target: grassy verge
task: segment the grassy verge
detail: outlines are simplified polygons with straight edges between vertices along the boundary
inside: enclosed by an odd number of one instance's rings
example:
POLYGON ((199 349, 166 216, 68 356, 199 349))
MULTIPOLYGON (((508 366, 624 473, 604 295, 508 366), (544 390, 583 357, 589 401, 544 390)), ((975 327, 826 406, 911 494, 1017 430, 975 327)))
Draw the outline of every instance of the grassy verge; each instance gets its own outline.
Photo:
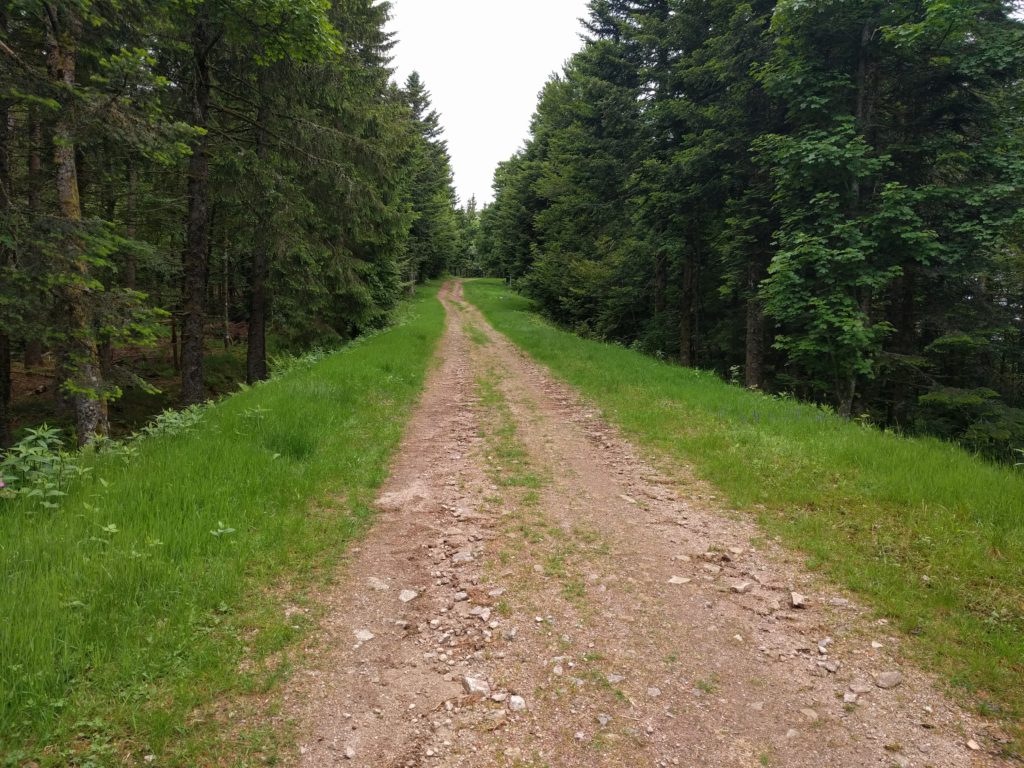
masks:
POLYGON ((304 629, 303 611, 282 609, 291 587, 338 559, 346 543, 366 526, 373 494, 386 475, 388 462, 419 391, 443 324, 443 311, 432 290, 423 290, 395 326, 310 366, 301 366, 211 407, 199 425, 186 432, 147 439, 128 462, 114 455, 90 458, 91 474, 75 484, 58 512, 31 511, 19 502, 2 502, 0 626, 0 765, 73 765, 142 764, 145 756, 158 765, 251 764, 266 758, 267 734, 232 722, 235 712, 218 713, 216 702, 241 694, 266 692, 284 671, 282 652, 304 629), (219 758, 220 741, 233 742, 235 752, 219 758))
POLYGON ((532 312, 528 301, 508 291, 499 281, 467 281, 464 292, 496 328, 561 377, 579 389, 639 443, 662 455, 691 463, 700 475, 721 489, 738 508, 758 511, 763 526, 809 556, 807 562, 863 596, 912 638, 912 652, 957 687, 970 691, 982 712, 1003 718, 1019 734, 1024 708, 1024 472, 992 465, 936 440, 903 438, 843 421, 815 407, 753 393, 725 383, 712 374, 672 366, 614 345, 585 340, 551 326, 532 312))

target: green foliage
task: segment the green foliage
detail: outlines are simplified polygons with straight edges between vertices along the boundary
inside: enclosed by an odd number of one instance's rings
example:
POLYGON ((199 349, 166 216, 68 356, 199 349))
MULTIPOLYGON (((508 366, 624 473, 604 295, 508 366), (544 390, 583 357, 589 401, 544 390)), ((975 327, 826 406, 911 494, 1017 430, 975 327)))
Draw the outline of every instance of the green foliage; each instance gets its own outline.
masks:
POLYGON ((76 480, 89 472, 89 468, 82 466, 76 455, 66 450, 59 430, 44 425, 36 429, 29 429, 24 437, 8 449, 0 462, 0 501, 19 499, 23 504, 36 505, 41 509, 54 510, 58 508, 70 485, 76 480))
MULTIPOLYGON (((250 323, 258 372, 266 351, 297 353, 318 346, 333 347, 385 324, 409 284, 446 271, 456 258, 462 226, 454 205, 449 158, 429 95, 417 79, 407 94, 391 84, 389 5, 368 0, 275 0, 255 2, 59 3, 51 7, 15 0, 3 4, 1 36, 10 52, 0 56, 0 156, 16 161, 0 165, 0 323, 15 354, 34 345, 51 353, 62 390, 75 402, 107 405, 140 380, 116 352, 167 342, 171 324, 179 337, 197 332, 182 320, 201 313, 206 329, 216 317, 221 335, 229 338, 250 323), (40 51, 66 54, 75 77, 59 83, 40 51), (196 258, 208 261, 188 277, 182 258, 198 238, 207 241, 196 258), (58 145, 74 153, 62 173, 53 159, 58 145), (190 167, 198 154, 209 160, 202 173, 190 167), (209 107, 198 108, 199 92, 208 91, 209 107)), ((183 343, 201 351, 206 345, 190 337, 183 343)), ((10 420, 3 402, 0 421, 10 420)))
POLYGON ((956 438, 1005 459, 1006 450, 992 448, 1015 430, 1013 411, 1024 405, 1024 312, 1020 194, 1024 187, 1024 91, 1024 24, 997 0, 948 3, 770 0, 731 2, 594 0, 591 4, 586 44, 542 91, 526 147, 495 171, 496 201, 482 213, 478 248, 490 273, 516 282, 552 320, 585 335, 616 340, 727 376, 738 367, 747 386, 789 392, 903 430, 941 428, 922 398, 942 388, 991 388, 1002 401, 1000 416, 988 413, 971 438, 961 429, 956 438), (949 343, 960 336, 975 340, 972 350, 949 343))

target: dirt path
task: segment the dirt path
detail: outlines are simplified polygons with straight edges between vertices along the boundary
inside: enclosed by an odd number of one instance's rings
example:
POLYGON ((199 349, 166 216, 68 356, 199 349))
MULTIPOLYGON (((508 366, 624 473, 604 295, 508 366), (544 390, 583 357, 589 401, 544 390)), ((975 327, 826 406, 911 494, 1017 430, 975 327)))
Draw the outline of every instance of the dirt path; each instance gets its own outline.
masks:
POLYGON ((462 297, 460 284, 447 284, 442 292, 449 323, 435 368, 380 501, 382 515, 333 588, 322 596, 329 616, 317 638, 316 667, 295 676, 286 695, 285 714, 298 723, 301 766, 681 766, 822 768, 826 766, 1003 766, 989 751, 994 733, 943 697, 929 678, 900 662, 899 641, 888 628, 835 589, 812 576, 750 523, 722 506, 712 491, 677 469, 656 469, 572 392, 502 339, 462 297))

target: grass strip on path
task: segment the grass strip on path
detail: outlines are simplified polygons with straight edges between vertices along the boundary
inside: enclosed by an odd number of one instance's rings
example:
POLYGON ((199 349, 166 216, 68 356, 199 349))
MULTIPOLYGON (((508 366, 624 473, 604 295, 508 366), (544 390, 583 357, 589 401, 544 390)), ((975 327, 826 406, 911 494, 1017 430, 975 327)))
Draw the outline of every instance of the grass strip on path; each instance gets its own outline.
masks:
MULTIPOLYGON (((1019 736, 1024 707, 1024 471, 991 464, 935 439, 909 439, 841 419, 813 405, 762 395, 724 382, 714 374, 672 365, 615 345, 586 340, 555 327, 533 312, 531 303, 496 280, 466 281, 465 297, 480 308, 494 327, 594 402, 634 440, 660 454, 692 465, 699 475, 719 488, 737 508, 758 511, 762 526, 808 556, 808 563, 862 596, 912 638, 912 653, 958 688, 970 691, 982 712, 1002 718, 1019 736)), ((1007 748, 1021 754, 1021 741, 1007 748)))
POLYGON ((434 286, 401 309, 396 325, 311 365, 301 366, 212 406, 199 424, 184 433, 144 439, 132 457, 106 456, 86 458, 92 472, 74 484, 58 511, 35 510, 22 501, 0 502, 0 573, 0 765, 97 765, 139 763, 146 753, 158 756, 160 765, 225 764, 204 751, 232 731, 231 723, 204 724, 201 710, 222 697, 266 690, 281 673, 280 665, 262 663, 288 646, 303 630, 302 612, 285 615, 278 590, 338 561, 348 541, 366 528, 372 500, 418 396, 445 322, 434 286))

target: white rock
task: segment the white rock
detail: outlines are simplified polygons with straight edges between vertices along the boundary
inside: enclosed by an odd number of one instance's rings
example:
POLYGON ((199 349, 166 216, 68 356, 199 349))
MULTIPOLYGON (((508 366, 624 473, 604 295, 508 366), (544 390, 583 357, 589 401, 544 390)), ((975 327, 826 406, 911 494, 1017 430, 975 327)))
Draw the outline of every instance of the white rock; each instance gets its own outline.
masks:
POLYGON ((648 697, 652 698, 656 698, 661 696, 661 690, 658 688, 653 686, 648 688, 646 692, 648 697))
POLYGON ((350 746, 347 746, 344 751, 344 755, 346 759, 353 760, 356 756, 356 752, 354 748, 350 746))
POLYGON ((891 689, 900 685, 903 681, 903 677, 901 673, 896 671, 882 672, 875 676, 874 681, 876 686, 882 689, 891 689))
POLYGON ((490 684, 485 680, 466 676, 462 678, 462 685, 467 694, 480 696, 485 698, 490 695, 490 684))
POLYGON ((850 691, 844 692, 843 699, 844 703, 849 704, 856 704, 859 698, 858 694, 850 691))
POLYGON ((981 745, 975 740, 972 739, 967 741, 967 746, 970 750, 975 751, 981 751, 981 745))
POLYGON ((612 673, 614 674, 607 674, 606 677, 607 680, 610 685, 617 685, 625 680, 624 676, 612 673))
POLYGON ((509 696, 508 707, 511 711, 516 712, 523 711, 527 708, 525 700, 523 697, 516 695, 509 696))
POLYGON ((808 708, 804 708, 800 710, 801 713, 808 722, 816 722, 820 719, 818 714, 815 709, 808 708))
POLYGON ((669 584, 677 585, 681 585, 686 584, 691 582, 691 578, 676 576, 674 576, 669 579, 669 584))
POLYGON ((371 588, 376 591, 386 591, 390 589, 388 583, 377 577, 369 577, 367 581, 371 588))
POLYGON ((361 643, 369 642, 375 638, 374 634, 368 630, 362 629, 353 632, 357 640, 361 643))
POLYGON ((408 603, 416 599, 419 595, 416 591, 408 589, 401 591, 399 597, 400 601, 404 603, 408 603))
POLYGON ((801 609, 806 607, 806 597, 800 593, 793 591, 790 596, 790 606, 796 609, 801 609))
POLYGON ((753 589, 754 585, 753 582, 743 581, 732 584, 731 588, 734 593, 741 594, 745 594, 749 592, 753 589))

